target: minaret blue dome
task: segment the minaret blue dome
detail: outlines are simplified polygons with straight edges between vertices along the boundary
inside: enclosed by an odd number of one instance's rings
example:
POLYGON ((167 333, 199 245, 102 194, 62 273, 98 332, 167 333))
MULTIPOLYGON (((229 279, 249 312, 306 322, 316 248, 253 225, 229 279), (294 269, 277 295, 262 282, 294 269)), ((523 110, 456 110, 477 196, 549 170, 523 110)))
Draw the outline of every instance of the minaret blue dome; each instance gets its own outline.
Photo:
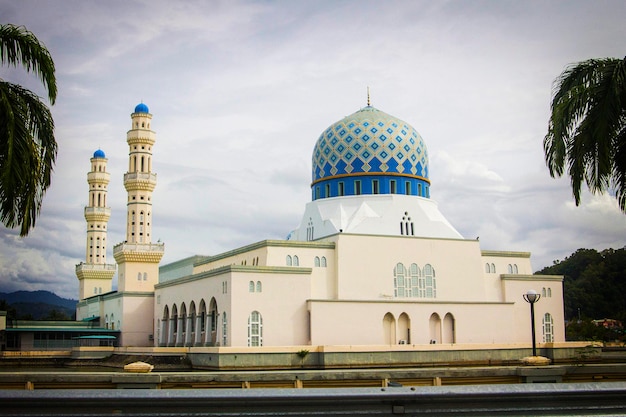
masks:
POLYGON ((320 136, 314 148, 312 160, 312 189, 313 199, 365 194, 404 194, 429 198, 429 172, 427 148, 421 136, 410 124, 368 105, 360 110, 329 126, 320 136))
POLYGON ((104 151, 103 151, 100 149, 99 149, 95 151, 93 155, 93 158, 104 158, 106 157, 104 151))
POLYGON ((149 113, 149 109, 147 105, 142 102, 136 106, 134 112, 137 113, 149 113))

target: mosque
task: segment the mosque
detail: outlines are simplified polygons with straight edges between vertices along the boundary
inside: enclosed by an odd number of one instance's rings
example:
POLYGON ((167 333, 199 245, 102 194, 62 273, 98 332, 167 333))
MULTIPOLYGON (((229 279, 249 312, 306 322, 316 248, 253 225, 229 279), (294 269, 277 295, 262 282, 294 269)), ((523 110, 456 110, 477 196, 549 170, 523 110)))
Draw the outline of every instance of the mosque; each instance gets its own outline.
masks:
POLYGON ((99 320, 100 326, 116 334, 118 346, 212 346, 243 347, 320 346, 466 344, 528 344, 531 332, 529 305, 522 296, 531 288, 541 296, 534 306, 537 342, 565 342, 562 276, 533 275, 529 252, 482 250, 478 239, 465 239, 445 218, 430 194, 428 148, 413 126, 370 105, 368 100, 367 106, 334 123, 321 133, 313 148, 311 198, 298 225, 285 240, 265 240, 216 255, 190 257, 159 267, 165 248, 162 242, 152 242, 153 209, 152 194, 158 180, 152 169, 152 152, 156 137, 151 128, 152 115, 144 103, 137 105, 131 115, 132 125, 127 134, 129 161, 123 182, 127 192, 126 238, 113 247, 114 264, 107 259, 107 224, 112 210, 107 204, 108 173, 106 156, 101 149, 94 152, 88 177, 89 203, 84 212, 87 228, 86 259, 75 267, 80 289, 76 320, 99 320), (113 290, 113 278, 117 270, 117 290, 113 290))

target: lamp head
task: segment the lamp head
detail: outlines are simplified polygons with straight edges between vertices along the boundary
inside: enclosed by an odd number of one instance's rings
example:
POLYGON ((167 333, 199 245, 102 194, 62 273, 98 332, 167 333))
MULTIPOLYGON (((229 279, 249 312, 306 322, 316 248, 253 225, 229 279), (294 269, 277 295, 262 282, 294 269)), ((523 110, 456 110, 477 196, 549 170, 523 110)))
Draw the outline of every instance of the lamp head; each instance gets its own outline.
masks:
POLYGON ((532 304, 536 302, 540 299, 541 296, 535 290, 529 289, 526 294, 523 295, 524 300, 532 304))

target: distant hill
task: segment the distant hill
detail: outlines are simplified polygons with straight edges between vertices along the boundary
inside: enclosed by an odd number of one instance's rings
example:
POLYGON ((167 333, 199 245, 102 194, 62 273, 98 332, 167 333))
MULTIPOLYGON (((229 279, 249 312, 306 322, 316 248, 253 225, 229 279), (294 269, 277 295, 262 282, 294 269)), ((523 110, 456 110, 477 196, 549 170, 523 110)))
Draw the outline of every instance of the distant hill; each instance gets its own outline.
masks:
POLYGON ((67 316, 68 320, 74 317, 77 301, 78 300, 66 299, 58 296, 52 292, 40 290, 41 291, 18 291, 10 293, 4 293, 0 292, 0 300, 4 300, 11 308, 15 310, 15 314, 18 319, 28 318, 38 320, 49 318, 52 312, 56 312, 58 316, 67 316))

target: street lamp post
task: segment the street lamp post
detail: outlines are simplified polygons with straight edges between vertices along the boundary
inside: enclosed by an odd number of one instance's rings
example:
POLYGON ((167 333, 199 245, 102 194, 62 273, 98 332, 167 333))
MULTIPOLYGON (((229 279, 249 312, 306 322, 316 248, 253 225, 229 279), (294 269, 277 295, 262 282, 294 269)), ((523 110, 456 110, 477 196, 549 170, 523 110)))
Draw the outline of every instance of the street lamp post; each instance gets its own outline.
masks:
POLYGON ((533 357, 537 356, 536 353, 536 344, 535 329, 534 308, 534 304, 539 300, 541 296, 536 291, 532 290, 528 290, 526 294, 523 295, 524 300, 530 304, 531 318, 532 343, 532 353, 533 357))

